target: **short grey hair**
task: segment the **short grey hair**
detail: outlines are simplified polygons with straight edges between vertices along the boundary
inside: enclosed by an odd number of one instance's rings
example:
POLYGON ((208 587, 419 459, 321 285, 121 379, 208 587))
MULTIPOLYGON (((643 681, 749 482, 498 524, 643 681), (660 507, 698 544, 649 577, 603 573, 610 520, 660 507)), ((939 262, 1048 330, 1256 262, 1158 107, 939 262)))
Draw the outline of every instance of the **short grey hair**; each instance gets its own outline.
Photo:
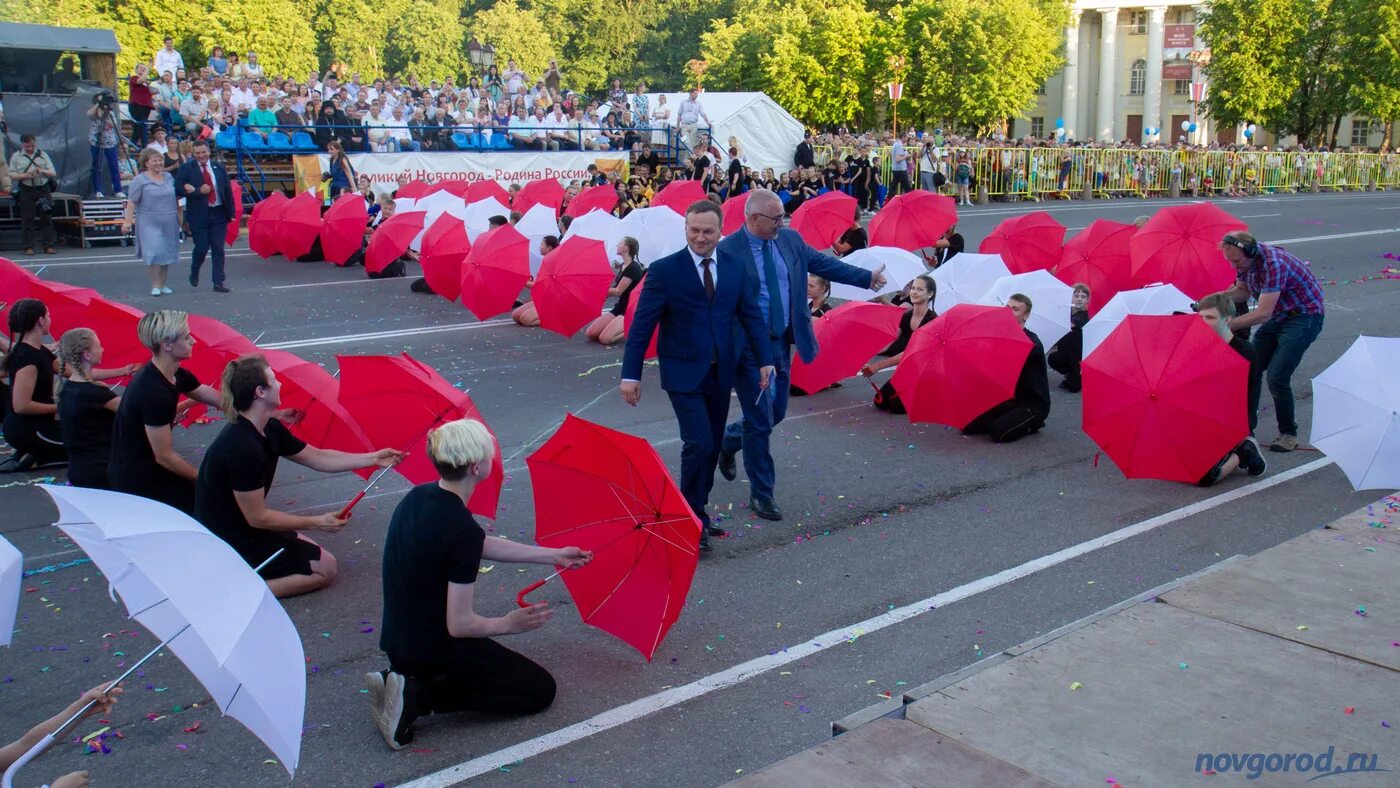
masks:
POLYGON ((780 210, 784 207, 782 202, 775 192, 762 188, 751 190, 744 207, 745 218, 760 213, 766 203, 780 210))

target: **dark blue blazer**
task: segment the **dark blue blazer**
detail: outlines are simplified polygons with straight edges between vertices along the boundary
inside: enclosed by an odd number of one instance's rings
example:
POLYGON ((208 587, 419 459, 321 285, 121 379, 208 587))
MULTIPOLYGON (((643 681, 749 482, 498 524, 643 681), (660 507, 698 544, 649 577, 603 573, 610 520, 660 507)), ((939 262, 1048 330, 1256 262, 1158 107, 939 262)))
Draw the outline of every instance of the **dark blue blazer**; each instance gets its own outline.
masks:
POLYGON ((758 307, 758 283, 749 268, 736 259, 716 259, 716 296, 710 304, 688 247, 655 262, 649 267, 626 343, 621 378, 640 381, 645 353, 654 330, 658 330, 658 352, 662 389, 683 394, 700 390, 712 361, 717 359, 720 387, 726 389, 733 385, 739 353, 736 341, 747 341, 761 367, 772 364, 767 324, 758 307))
MULTIPOLYGON (((789 321, 799 357, 806 363, 812 363, 820 349, 811 325, 811 315, 806 307, 807 277, 810 272, 830 281, 868 289, 873 275, 870 271, 842 262, 836 258, 818 251, 809 246, 796 231, 782 227, 775 242, 787 267, 790 282, 789 321)), ((762 275, 749 247, 749 237, 744 229, 723 238, 715 252, 721 262, 737 260, 755 278, 762 275)))
POLYGON ((219 208, 211 211, 207 201, 207 195, 200 194, 199 189, 205 184, 200 164, 192 158, 179 167, 175 176, 176 197, 186 197, 184 218, 191 227, 203 226, 210 223, 226 222, 231 221, 234 214, 233 204, 234 196, 229 175, 224 166, 211 158, 209 164, 217 184, 221 204, 219 208), (185 184, 194 186, 194 194, 185 194, 185 184))

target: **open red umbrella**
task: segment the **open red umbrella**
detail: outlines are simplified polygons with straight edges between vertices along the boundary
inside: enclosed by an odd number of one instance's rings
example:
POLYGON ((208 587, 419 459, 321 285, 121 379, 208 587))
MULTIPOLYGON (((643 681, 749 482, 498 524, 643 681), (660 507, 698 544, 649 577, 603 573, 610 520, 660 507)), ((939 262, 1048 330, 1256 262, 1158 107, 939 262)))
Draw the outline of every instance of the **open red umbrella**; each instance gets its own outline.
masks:
POLYGON ((225 245, 230 246, 235 243, 240 233, 244 214, 243 195, 240 183, 234 179, 230 179, 230 185, 232 192, 235 196, 233 208, 233 217, 227 228, 225 238, 225 245))
MULTIPOLYGON (((641 299, 642 292, 646 285, 647 278, 644 273, 642 280, 632 294, 624 314, 624 333, 630 332, 638 305, 641 299)), ((654 329, 644 356, 644 360, 654 359, 658 357, 657 342, 657 330, 654 329)))
POLYGON ((799 233, 809 245, 817 249, 830 248, 840 236, 857 223, 856 215, 857 201, 852 197, 838 191, 832 191, 806 201, 791 216, 791 228, 799 233))
POLYGON ((527 459, 532 481, 536 515, 536 543, 546 547, 578 546, 595 554, 589 565, 561 573, 583 621, 631 645, 650 661, 673 624, 679 619, 696 570, 700 525, 650 442, 569 415, 551 438, 527 459))
MULTIPOLYGON (((374 448, 363 430, 339 401, 339 381, 318 364, 306 360, 288 351, 276 350, 262 350, 263 354, 282 386, 281 397, 282 407, 299 411, 300 417, 290 428, 295 435, 315 447, 353 453, 373 452, 374 448)), ((365 479, 374 469, 370 467, 354 471, 365 479)))
MULTIPOLYGON (((38 278, 31 272, 17 264, 7 258, 0 257, 0 301, 12 304, 21 298, 30 297, 30 288, 38 278)), ((8 314, 8 306, 5 313, 8 314)))
POLYGON ((706 193, 700 180, 675 180, 658 191, 650 201, 650 207, 666 207, 683 216, 691 204, 706 199, 706 193))
POLYGON ((31 286, 30 297, 43 301, 48 310, 52 324, 50 332, 53 337, 58 338, 67 330, 85 325, 84 318, 87 309, 94 298, 101 298, 100 294, 94 290, 47 279, 35 278, 31 286))
POLYGON ((530 241, 510 224, 493 229, 478 237, 462 265, 461 292, 462 303, 481 321, 510 310, 530 276, 529 263, 530 241))
POLYGON ((319 233, 325 260, 344 266, 353 254, 361 248, 364 242, 364 230, 369 220, 366 203, 360 194, 346 194, 337 198, 322 217, 319 233))
POLYGON ((307 254, 313 246, 322 225, 321 208, 322 202, 317 191, 307 191, 293 197, 282 209, 277 231, 279 250, 288 260, 295 260, 307 254))
POLYGON ((869 245, 874 246, 888 246, 913 251, 933 246, 957 220, 957 212, 953 198, 922 190, 912 190, 890 199, 869 223, 869 245))
POLYGON ((511 204, 511 210, 523 214, 536 204, 544 204, 553 208, 557 217, 566 191, 556 178, 544 178, 527 183, 515 196, 511 204))
POLYGON ((450 301, 456 301, 460 293, 462 265, 471 249, 464 221, 445 212, 430 226, 423 236, 421 252, 419 261, 427 283, 433 291, 450 301))
POLYGON ((1132 238, 1130 248, 1134 281, 1139 286, 1158 282, 1172 284, 1194 300, 1228 288, 1236 281, 1237 275, 1218 247, 1224 234, 1246 229, 1246 224, 1210 202, 1166 207, 1158 210, 1132 238))
POLYGON ((1044 210, 1013 217, 1001 222, 980 244, 978 252, 986 254, 1000 254, 1010 271, 1015 274, 1051 268, 1061 260, 1065 228, 1044 210))
POLYGON ((1023 365, 1032 348, 1032 343, 1011 311, 1005 307, 958 304, 914 332, 892 379, 893 384, 905 406, 910 422, 929 422, 949 425, 960 429, 990 409, 1012 398, 1023 365))
POLYGON ((84 312, 81 324, 95 332, 100 338, 103 348, 103 368, 118 368, 133 363, 142 363, 150 360, 151 352, 141 342, 137 334, 137 326, 144 313, 140 310, 125 304, 108 300, 100 296, 92 298, 84 312))
POLYGON ((791 383, 809 394, 823 390, 836 382, 856 373, 883 348, 888 346, 898 336, 900 320, 905 310, 895 306, 852 300, 813 320, 812 326, 821 350, 810 365, 797 358, 791 369, 791 383))
POLYGON ((1091 289, 1089 313, 1094 314, 1117 293, 1134 288, 1129 251, 1129 241, 1137 230, 1135 226, 1098 218, 1064 245, 1061 258, 1053 273, 1060 281, 1072 286, 1077 283, 1086 283, 1091 289))
POLYGON ((726 236, 738 231, 744 226, 746 205, 751 192, 745 192, 738 195, 728 198, 721 205, 723 215, 722 234, 726 236))
MULTIPOLYGON (((339 356, 341 376, 339 401, 360 426, 374 446, 396 448, 408 453, 393 469, 412 484, 425 484, 439 478, 427 454, 426 443, 428 432, 440 424, 463 418, 485 421, 467 393, 454 387, 434 370, 405 354, 397 356, 339 356)), ((490 475, 477 488, 468 504, 470 511, 481 516, 495 519, 504 475, 499 443, 492 434, 496 447, 490 475)))
POLYGON ((537 308, 542 328, 570 337, 601 315, 614 274, 608 261, 607 249, 603 242, 574 235, 543 258, 532 289, 532 297, 537 308))
POLYGON ((268 259, 279 252, 279 227, 281 212, 289 201, 281 191, 272 191, 262 200, 254 205, 248 224, 249 232, 249 246, 252 251, 264 259, 268 259))
POLYGON ((1249 364, 1195 315, 1129 315, 1083 363, 1083 429, 1129 478, 1148 478, 1194 483, 1204 476, 1222 457, 1248 435, 1247 382, 1249 364))
POLYGON ((430 192, 444 191, 461 198, 466 198, 471 185, 467 181, 460 179, 446 179, 434 184, 430 192))
POLYGON ((495 198, 503 205, 508 206, 511 201, 510 193, 494 180, 477 180, 470 184, 465 196, 466 203, 471 204, 481 200, 495 198))
POLYGON ((585 189, 572 199, 565 210, 564 215, 576 218, 585 215, 595 209, 610 212, 616 207, 618 200, 616 188, 610 184, 602 184, 585 189))
POLYGON ((426 215, 425 211, 404 211, 396 213, 373 230, 366 252, 365 258, 366 272, 377 273, 382 271, 392 262, 405 254, 413 240, 422 231, 426 215))
POLYGON ((394 194, 395 199, 417 199, 428 195, 433 189, 432 185, 420 179, 410 181, 397 189, 394 194))

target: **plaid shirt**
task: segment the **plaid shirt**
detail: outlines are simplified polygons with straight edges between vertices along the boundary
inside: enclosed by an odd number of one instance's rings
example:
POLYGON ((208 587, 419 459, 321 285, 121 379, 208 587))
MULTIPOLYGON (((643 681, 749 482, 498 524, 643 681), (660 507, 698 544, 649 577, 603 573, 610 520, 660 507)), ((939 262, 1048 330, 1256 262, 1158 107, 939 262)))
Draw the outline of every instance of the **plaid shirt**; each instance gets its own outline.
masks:
POLYGON ((1298 313, 1320 315, 1324 314, 1324 296, 1319 284, 1307 262, 1280 247, 1259 242, 1258 247, 1260 256, 1242 277, 1242 281, 1255 298, 1267 293, 1279 293, 1279 298, 1270 319, 1281 320, 1298 313))

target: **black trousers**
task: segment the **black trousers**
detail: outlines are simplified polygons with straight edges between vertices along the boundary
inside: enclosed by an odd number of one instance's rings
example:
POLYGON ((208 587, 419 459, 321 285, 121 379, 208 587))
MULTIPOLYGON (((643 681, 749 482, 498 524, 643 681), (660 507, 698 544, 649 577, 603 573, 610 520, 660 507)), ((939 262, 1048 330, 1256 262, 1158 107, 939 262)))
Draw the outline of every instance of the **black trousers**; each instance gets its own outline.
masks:
POLYGON ((128 103, 128 112, 133 124, 133 140, 139 148, 144 148, 148 141, 148 125, 152 107, 144 107, 128 103))
POLYGON ((23 244, 26 249, 35 247, 36 236, 41 236, 44 248, 52 248, 56 242, 56 235, 51 213, 38 211, 37 202, 49 193, 48 187, 34 187, 22 184, 18 187, 18 201, 22 224, 23 244))
POLYGON ((888 197, 893 197, 911 190, 912 186, 909 175, 908 170, 894 170, 892 174, 888 197))
POLYGON ((1062 374, 1069 383, 1074 384, 1080 383, 1083 346, 1083 338, 1082 331, 1076 328, 1072 330, 1053 346, 1047 355, 1047 363, 1050 368, 1062 374))
POLYGON ((3 420, 3 435, 7 443, 20 455, 33 455, 40 464, 67 460, 67 452, 62 442, 57 421, 46 423, 39 423, 15 413, 10 413, 3 420))
POLYGON ((454 661, 446 664, 431 664, 399 659, 390 654, 390 669, 410 680, 405 692, 412 692, 411 702, 420 714, 472 711, 506 714, 531 714, 540 712, 552 704, 557 690, 556 683, 547 670, 526 657, 489 639, 483 638, 467 638, 456 641, 454 661))
POLYGON ((1040 409, 1016 400, 1008 400, 983 414, 964 427, 962 432, 969 435, 986 434, 995 442, 1001 443, 1011 442, 1036 432, 1044 426, 1045 416, 1040 409))

